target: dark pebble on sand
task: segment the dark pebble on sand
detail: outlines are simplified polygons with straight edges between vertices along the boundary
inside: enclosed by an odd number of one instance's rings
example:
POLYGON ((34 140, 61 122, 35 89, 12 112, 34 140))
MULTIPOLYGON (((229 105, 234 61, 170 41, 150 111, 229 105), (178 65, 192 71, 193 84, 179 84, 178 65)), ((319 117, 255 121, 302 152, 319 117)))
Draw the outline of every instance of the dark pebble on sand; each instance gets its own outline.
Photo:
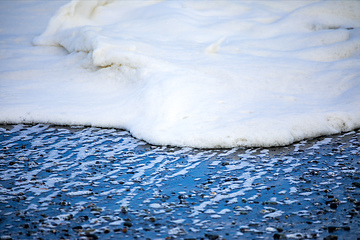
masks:
POLYGON ((97 240, 98 239, 97 235, 93 234, 89 234, 85 235, 87 239, 88 240, 97 240))
POLYGON ((331 203, 330 206, 331 209, 337 209, 338 204, 334 203, 331 203))
POLYGON ((339 238, 335 235, 328 235, 328 236, 323 239, 325 240, 336 240, 339 238))
POLYGON ((124 221, 124 226, 127 227, 132 227, 133 224, 130 222, 126 221, 125 223, 124 221))
POLYGON ((339 227, 333 226, 329 226, 328 228, 328 232, 331 233, 335 231, 342 230, 346 231, 350 231, 350 227, 349 226, 339 227))
POLYGON ((205 234, 205 237, 211 240, 215 240, 219 239, 219 235, 215 234, 205 234))
POLYGON ((274 239, 286 239, 287 238, 285 234, 283 234, 275 233, 273 236, 274 239))
POLYGON ((340 229, 339 227, 331 226, 328 227, 328 232, 331 233, 340 229))
POLYGON ((345 226, 344 228, 343 226, 343 230, 348 231, 350 231, 350 227, 349 226, 345 226))

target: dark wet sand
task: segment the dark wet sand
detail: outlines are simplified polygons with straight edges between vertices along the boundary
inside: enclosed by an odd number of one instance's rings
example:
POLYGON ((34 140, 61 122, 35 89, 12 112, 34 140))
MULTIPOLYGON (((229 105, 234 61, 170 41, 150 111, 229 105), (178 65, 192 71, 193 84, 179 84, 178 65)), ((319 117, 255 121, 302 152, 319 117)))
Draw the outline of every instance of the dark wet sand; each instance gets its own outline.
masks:
POLYGON ((350 239, 359 239, 360 235, 360 173, 360 131, 308 140, 285 147, 267 148, 198 150, 200 149, 152 146, 131 137, 125 130, 73 127, 58 127, 46 125, 2 125, 0 131, 0 239, 350 239))

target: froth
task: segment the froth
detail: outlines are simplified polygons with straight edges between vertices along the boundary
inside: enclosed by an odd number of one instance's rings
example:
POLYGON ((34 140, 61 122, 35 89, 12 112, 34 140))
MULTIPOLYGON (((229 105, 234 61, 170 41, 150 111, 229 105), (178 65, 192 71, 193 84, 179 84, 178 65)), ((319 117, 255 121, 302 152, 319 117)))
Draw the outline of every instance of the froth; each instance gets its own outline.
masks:
POLYGON ((202 147, 267 146, 284 145, 306 138, 352 130, 360 126, 360 79, 359 75, 360 35, 360 2, 354 2, 244 2, 224 1, 211 3, 188 1, 72 1, 61 8, 51 19, 45 32, 32 41, 37 46, 61 46, 71 54, 58 57, 56 67, 45 62, 42 79, 48 81, 46 87, 35 76, 28 81, 32 82, 35 94, 29 94, 11 84, 7 85, 5 96, 12 94, 19 97, 19 102, 7 97, 1 104, 0 120, 10 122, 51 122, 59 124, 88 124, 98 126, 125 128, 135 136, 155 144, 202 147), (61 78, 52 72, 54 68, 63 73, 61 78), (53 100, 65 96, 61 101, 53 100))

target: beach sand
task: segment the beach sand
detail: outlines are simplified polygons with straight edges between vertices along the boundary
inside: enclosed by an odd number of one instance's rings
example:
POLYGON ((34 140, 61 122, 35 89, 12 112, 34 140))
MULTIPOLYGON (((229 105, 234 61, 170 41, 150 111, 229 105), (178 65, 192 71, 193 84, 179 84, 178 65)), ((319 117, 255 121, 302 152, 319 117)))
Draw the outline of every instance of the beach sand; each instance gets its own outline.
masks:
POLYGON ((40 125, 1 125, 0 131, 0 239, 308 239, 357 239, 360 235, 360 181, 359 177, 360 155, 360 130, 298 142, 289 146, 269 148, 200 149, 150 145, 145 142, 134 138, 124 130, 84 127, 40 125))

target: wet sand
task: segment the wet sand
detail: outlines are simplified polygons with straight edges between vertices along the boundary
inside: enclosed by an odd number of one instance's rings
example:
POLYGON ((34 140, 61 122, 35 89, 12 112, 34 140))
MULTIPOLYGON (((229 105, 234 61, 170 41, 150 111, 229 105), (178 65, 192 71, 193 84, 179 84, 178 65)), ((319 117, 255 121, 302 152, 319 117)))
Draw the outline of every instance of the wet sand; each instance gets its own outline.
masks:
POLYGON ((360 173, 360 130, 304 141, 285 147, 267 148, 201 149, 153 146, 132 137, 127 131, 84 127, 64 127, 40 125, 0 125, 0 239, 350 239, 359 239, 360 233, 360 173))

